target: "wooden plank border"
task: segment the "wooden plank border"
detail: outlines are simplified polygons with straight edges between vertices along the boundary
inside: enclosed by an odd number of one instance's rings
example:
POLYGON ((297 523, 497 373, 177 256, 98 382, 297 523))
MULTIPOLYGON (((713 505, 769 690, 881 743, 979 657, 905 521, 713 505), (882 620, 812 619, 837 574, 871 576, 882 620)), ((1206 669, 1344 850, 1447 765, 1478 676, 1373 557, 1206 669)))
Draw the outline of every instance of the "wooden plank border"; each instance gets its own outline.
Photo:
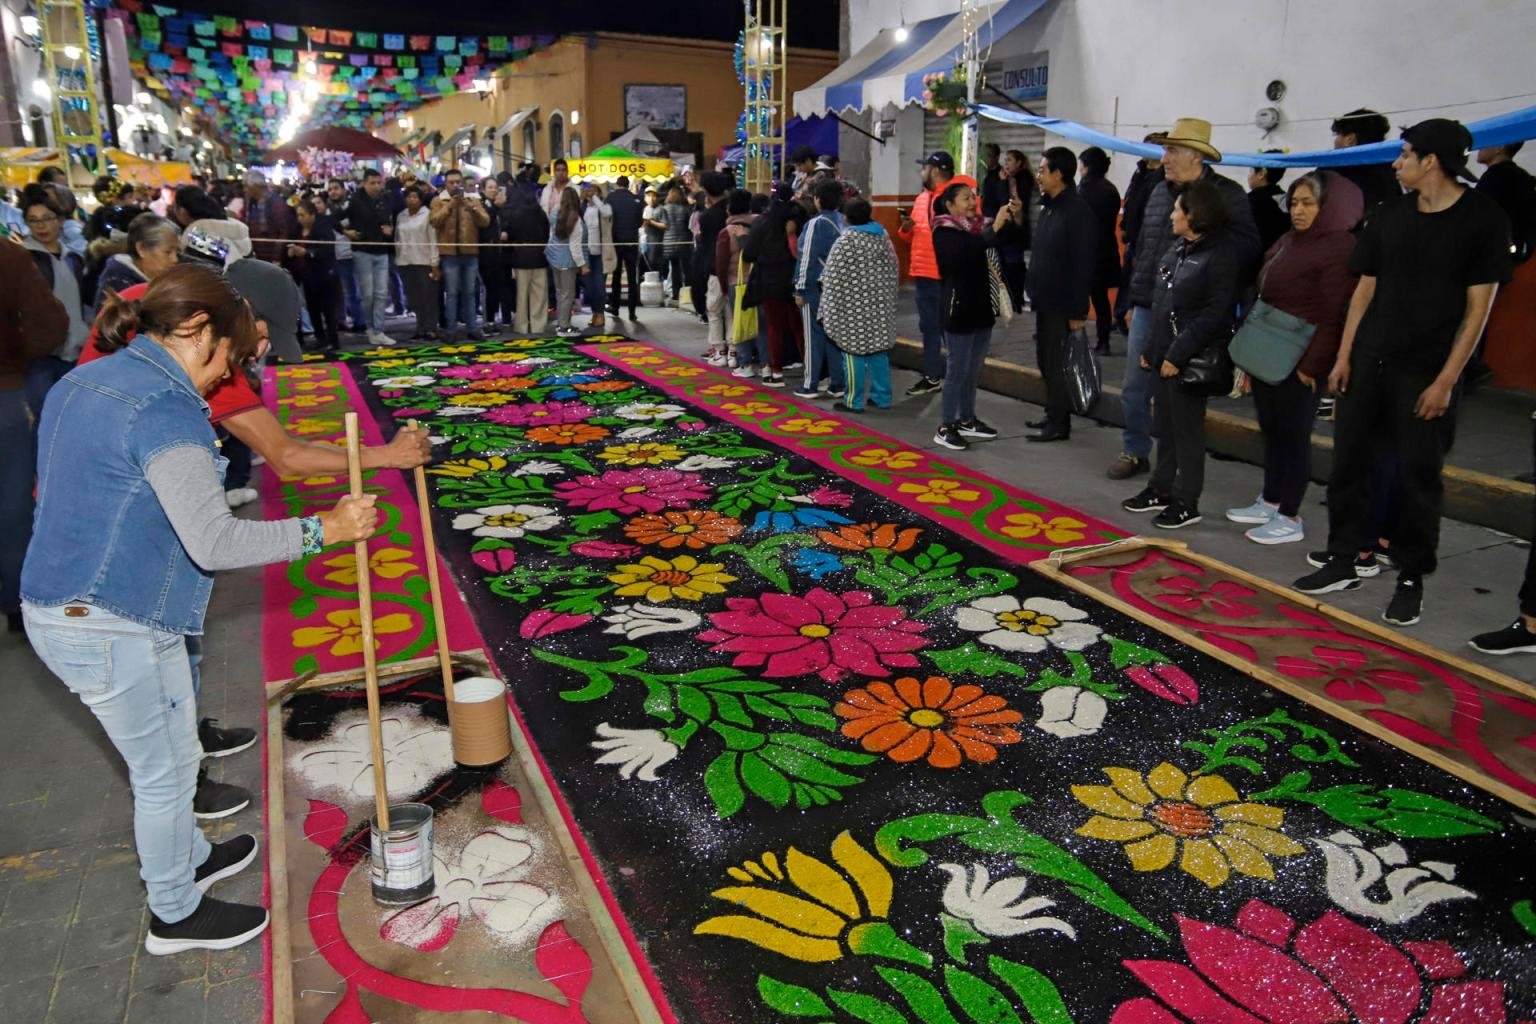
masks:
POLYGON ((293 1024, 294 1001, 290 937, 289 902, 285 837, 286 812, 284 790, 284 766, 281 705, 271 704, 266 707, 266 740, 265 747, 267 782, 266 805, 269 913, 271 918, 269 933, 270 948, 269 975, 271 990, 271 1024, 293 1024))

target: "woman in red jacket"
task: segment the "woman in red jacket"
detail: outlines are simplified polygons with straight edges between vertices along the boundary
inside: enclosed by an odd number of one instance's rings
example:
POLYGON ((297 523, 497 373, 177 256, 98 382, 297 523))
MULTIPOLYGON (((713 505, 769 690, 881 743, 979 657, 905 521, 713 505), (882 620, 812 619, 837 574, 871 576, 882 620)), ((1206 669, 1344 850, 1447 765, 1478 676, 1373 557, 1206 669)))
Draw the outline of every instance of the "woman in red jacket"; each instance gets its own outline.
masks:
POLYGON ((1288 190, 1288 205, 1292 228, 1270 248, 1259 277, 1259 297, 1270 305, 1313 324, 1316 329, 1294 372, 1274 386, 1250 377, 1251 387, 1265 446, 1264 491, 1251 506, 1227 510, 1228 520, 1253 526, 1244 534, 1256 543, 1271 545, 1302 541, 1305 535, 1299 508, 1311 475, 1311 432, 1318 403, 1338 351, 1348 307, 1358 277, 1347 267, 1354 240, 1350 230, 1362 217, 1364 202, 1360 188, 1333 171, 1317 171, 1297 179, 1288 190))

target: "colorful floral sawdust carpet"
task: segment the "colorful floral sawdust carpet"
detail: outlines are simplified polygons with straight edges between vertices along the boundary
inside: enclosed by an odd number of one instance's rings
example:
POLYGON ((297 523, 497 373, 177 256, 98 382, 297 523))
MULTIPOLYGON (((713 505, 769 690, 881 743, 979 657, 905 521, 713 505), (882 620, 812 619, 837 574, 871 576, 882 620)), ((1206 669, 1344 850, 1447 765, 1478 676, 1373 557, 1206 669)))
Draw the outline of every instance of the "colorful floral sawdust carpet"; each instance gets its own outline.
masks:
POLYGON ((667 1015, 684 1021, 1059 1022, 1522 1021, 1536 1017, 1536 831, 1508 805, 1022 566, 1056 547, 1113 538, 1112 529, 1070 509, 634 342, 586 345, 539 340, 371 354, 347 365, 382 423, 419 417, 440 441, 432 473, 438 541, 586 847, 667 1015))

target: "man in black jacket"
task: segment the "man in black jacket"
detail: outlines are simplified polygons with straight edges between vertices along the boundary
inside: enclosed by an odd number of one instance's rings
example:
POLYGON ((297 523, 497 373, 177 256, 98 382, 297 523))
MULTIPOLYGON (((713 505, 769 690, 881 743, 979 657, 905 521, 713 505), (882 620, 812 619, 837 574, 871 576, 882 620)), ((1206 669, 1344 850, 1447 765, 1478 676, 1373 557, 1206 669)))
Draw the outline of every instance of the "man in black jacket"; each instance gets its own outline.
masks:
POLYGON ((1486 168, 1477 182, 1476 189, 1494 199, 1504 211, 1510 222, 1513 260, 1517 265, 1529 259, 1536 244, 1536 178, 1513 161, 1524 144, 1516 143, 1511 145, 1488 147, 1477 150, 1477 162, 1486 168))
POLYGON ((1026 283, 1036 318, 1037 359, 1048 392, 1043 430, 1028 437, 1029 442, 1065 441, 1070 435, 1069 384, 1066 373, 1069 334, 1086 325, 1096 252, 1097 217, 1075 187, 1076 155, 1062 146, 1045 150, 1035 176, 1042 195, 1041 211, 1033 236, 1033 261, 1026 283))
MULTIPOLYGON (((705 296, 706 321, 709 325, 709 346, 723 353, 723 292, 716 276, 714 256, 717 237, 724 228, 728 213, 726 193, 730 186, 730 180, 724 173, 711 171, 703 174, 700 180, 703 189, 704 205, 698 219, 699 230, 693 250, 693 267, 690 282, 694 296, 705 296)), ((722 354, 720 365, 724 365, 722 354)))
POLYGON ((1170 132, 1152 134, 1148 139, 1164 147, 1163 168, 1151 185, 1136 244, 1135 260, 1129 288, 1131 306, 1125 375, 1122 388, 1123 450, 1106 472, 1111 479, 1121 480, 1149 470, 1152 443, 1150 406, 1153 372, 1139 365, 1151 335, 1151 311, 1157 266, 1175 240, 1169 218, 1175 198, 1189 182, 1210 180, 1219 190, 1228 213, 1226 229, 1239 270, 1239 295, 1254 281, 1260 258, 1258 234, 1244 189, 1237 182, 1216 174, 1205 161, 1220 161, 1221 153, 1210 143, 1211 123, 1195 118, 1180 118, 1170 132))
POLYGON ((621 275, 627 274, 629 285, 628 304, 629 320, 636 320, 639 289, 638 274, 639 236, 643 214, 643 203, 630 189, 630 178, 621 175, 616 179, 615 186, 608 195, 607 201, 612 210, 611 229, 613 242, 619 261, 613 272, 608 293, 608 312, 618 317, 621 291, 621 275))

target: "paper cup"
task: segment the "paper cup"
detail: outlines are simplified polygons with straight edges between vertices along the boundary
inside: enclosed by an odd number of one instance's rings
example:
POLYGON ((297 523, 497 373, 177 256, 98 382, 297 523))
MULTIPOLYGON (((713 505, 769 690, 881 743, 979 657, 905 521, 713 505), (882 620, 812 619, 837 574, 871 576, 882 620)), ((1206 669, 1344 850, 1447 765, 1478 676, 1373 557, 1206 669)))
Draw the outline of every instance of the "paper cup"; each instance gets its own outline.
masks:
POLYGON ((458 680, 453 687, 453 706, 451 710, 452 742, 455 761, 465 766, 482 766, 496 763, 508 757, 512 751, 509 710, 507 704, 505 685, 498 679, 476 676, 458 680))

